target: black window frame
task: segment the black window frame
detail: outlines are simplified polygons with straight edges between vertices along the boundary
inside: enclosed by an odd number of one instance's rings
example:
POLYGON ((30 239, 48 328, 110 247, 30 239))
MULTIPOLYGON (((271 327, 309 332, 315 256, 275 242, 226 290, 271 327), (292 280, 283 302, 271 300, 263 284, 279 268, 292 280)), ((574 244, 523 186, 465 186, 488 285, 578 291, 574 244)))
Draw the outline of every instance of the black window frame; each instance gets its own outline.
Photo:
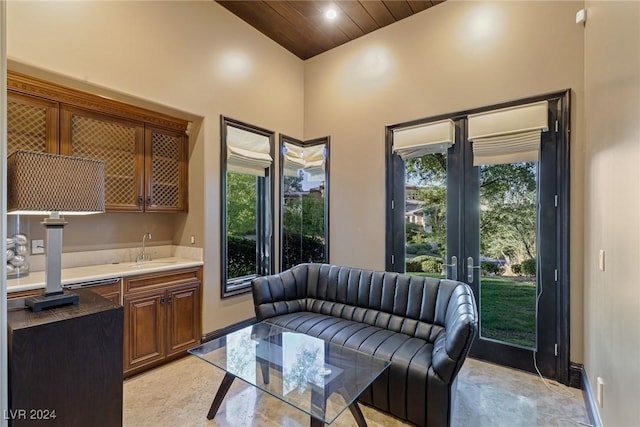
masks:
POLYGON ((283 212, 284 184, 284 154, 283 150, 285 142, 302 147, 307 147, 324 144, 325 146, 325 174, 324 203, 324 231, 325 235, 324 256, 324 262, 329 264, 330 248, 330 151, 330 136, 327 136, 304 141, 283 134, 279 134, 279 178, 280 182, 279 193, 279 206, 280 218, 279 227, 280 231, 279 266, 279 270, 283 272, 284 248, 284 216, 283 212))
POLYGON ((273 176, 274 166, 273 162, 266 170, 265 177, 257 177, 257 230, 257 273, 250 275, 229 279, 228 275, 227 202, 227 127, 231 126, 245 131, 258 134, 269 138, 270 146, 270 156, 274 159, 275 137, 275 132, 221 115, 220 124, 221 143, 220 172, 220 189, 221 211, 220 217, 221 245, 221 297, 225 298, 246 293, 251 291, 251 282, 253 278, 270 274, 274 271, 273 249, 274 245, 273 237, 274 221, 274 181, 273 176))

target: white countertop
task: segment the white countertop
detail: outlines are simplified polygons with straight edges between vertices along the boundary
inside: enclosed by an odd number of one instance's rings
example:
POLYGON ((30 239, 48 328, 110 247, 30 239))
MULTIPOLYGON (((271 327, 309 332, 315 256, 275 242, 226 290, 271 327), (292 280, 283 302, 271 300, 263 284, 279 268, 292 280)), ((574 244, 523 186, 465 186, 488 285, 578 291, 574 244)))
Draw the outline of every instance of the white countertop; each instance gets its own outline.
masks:
MULTIPOLYGON (((133 276, 148 273, 172 270, 203 265, 203 262, 185 258, 170 257, 172 258, 161 258, 146 262, 139 263, 131 262, 118 263, 68 268, 62 270, 62 284, 63 286, 81 282, 119 277, 133 276)), ((45 288, 45 271, 39 272, 30 272, 28 276, 14 279, 7 280, 7 293, 45 288)))

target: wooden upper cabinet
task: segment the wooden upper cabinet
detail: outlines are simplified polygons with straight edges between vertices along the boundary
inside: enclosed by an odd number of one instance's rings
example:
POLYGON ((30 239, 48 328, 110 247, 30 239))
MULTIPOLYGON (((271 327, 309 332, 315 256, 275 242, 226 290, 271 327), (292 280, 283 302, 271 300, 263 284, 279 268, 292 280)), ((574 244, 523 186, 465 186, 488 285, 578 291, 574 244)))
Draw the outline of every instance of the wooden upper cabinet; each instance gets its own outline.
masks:
POLYGON ((45 152, 59 154, 58 129, 58 103, 31 96, 8 92, 7 97, 7 155, 18 149, 40 152, 45 152))
POLYGON ((143 211, 144 189, 143 185, 144 169, 144 124, 70 106, 62 105, 61 110, 61 154, 105 161, 105 203, 107 211, 143 211))
POLYGON ((187 210, 187 152, 188 140, 186 135, 187 121, 143 108, 130 105, 111 99, 62 86, 13 72, 8 72, 7 84, 8 88, 7 112, 8 122, 8 153, 20 149, 101 160, 105 160, 105 203, 107 211, 134 212, 178 212, 187 210))
POLYGON ((161 212, 186 211, 187 197, 187 147, 184 133, 147 126, 145 132, 145 168, 146 178, 145 182, 146 204, 145 211, 161 212))

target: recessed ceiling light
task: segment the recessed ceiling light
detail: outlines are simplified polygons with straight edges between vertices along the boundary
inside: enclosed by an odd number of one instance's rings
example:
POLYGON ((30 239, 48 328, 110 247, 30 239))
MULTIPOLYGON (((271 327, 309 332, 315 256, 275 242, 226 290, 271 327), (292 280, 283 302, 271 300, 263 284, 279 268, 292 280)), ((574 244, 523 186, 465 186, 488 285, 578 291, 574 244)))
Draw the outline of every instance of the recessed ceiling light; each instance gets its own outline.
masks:
POLYGON ((337 15, 337 10, 334 8, 330 8, 325 11, 325 16, 328 20, 332 20, 336 19, 337 15))

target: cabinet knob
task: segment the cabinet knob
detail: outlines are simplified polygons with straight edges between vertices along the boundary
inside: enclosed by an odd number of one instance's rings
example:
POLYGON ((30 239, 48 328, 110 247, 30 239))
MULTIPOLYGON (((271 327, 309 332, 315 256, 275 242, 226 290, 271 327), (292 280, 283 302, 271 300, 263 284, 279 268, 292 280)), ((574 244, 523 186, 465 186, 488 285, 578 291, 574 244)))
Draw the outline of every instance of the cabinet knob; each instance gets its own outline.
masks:
POLYGON ((168 300, 168 304, 172 304, 173 295, 169 295, 168 300))
POLYGON ((149 195, 146 200, 147 207, 148 206, 152 205, 151 204, 151 198, 149 195))
POLYGON ((163 295, 160 300, 160 304, 163 305, 165 304, 165 298, 163 295))
POLYGON ((143 198, 144 197, 140 196, 139 195, 137 203, 140 208, 143 206, 143 198))

